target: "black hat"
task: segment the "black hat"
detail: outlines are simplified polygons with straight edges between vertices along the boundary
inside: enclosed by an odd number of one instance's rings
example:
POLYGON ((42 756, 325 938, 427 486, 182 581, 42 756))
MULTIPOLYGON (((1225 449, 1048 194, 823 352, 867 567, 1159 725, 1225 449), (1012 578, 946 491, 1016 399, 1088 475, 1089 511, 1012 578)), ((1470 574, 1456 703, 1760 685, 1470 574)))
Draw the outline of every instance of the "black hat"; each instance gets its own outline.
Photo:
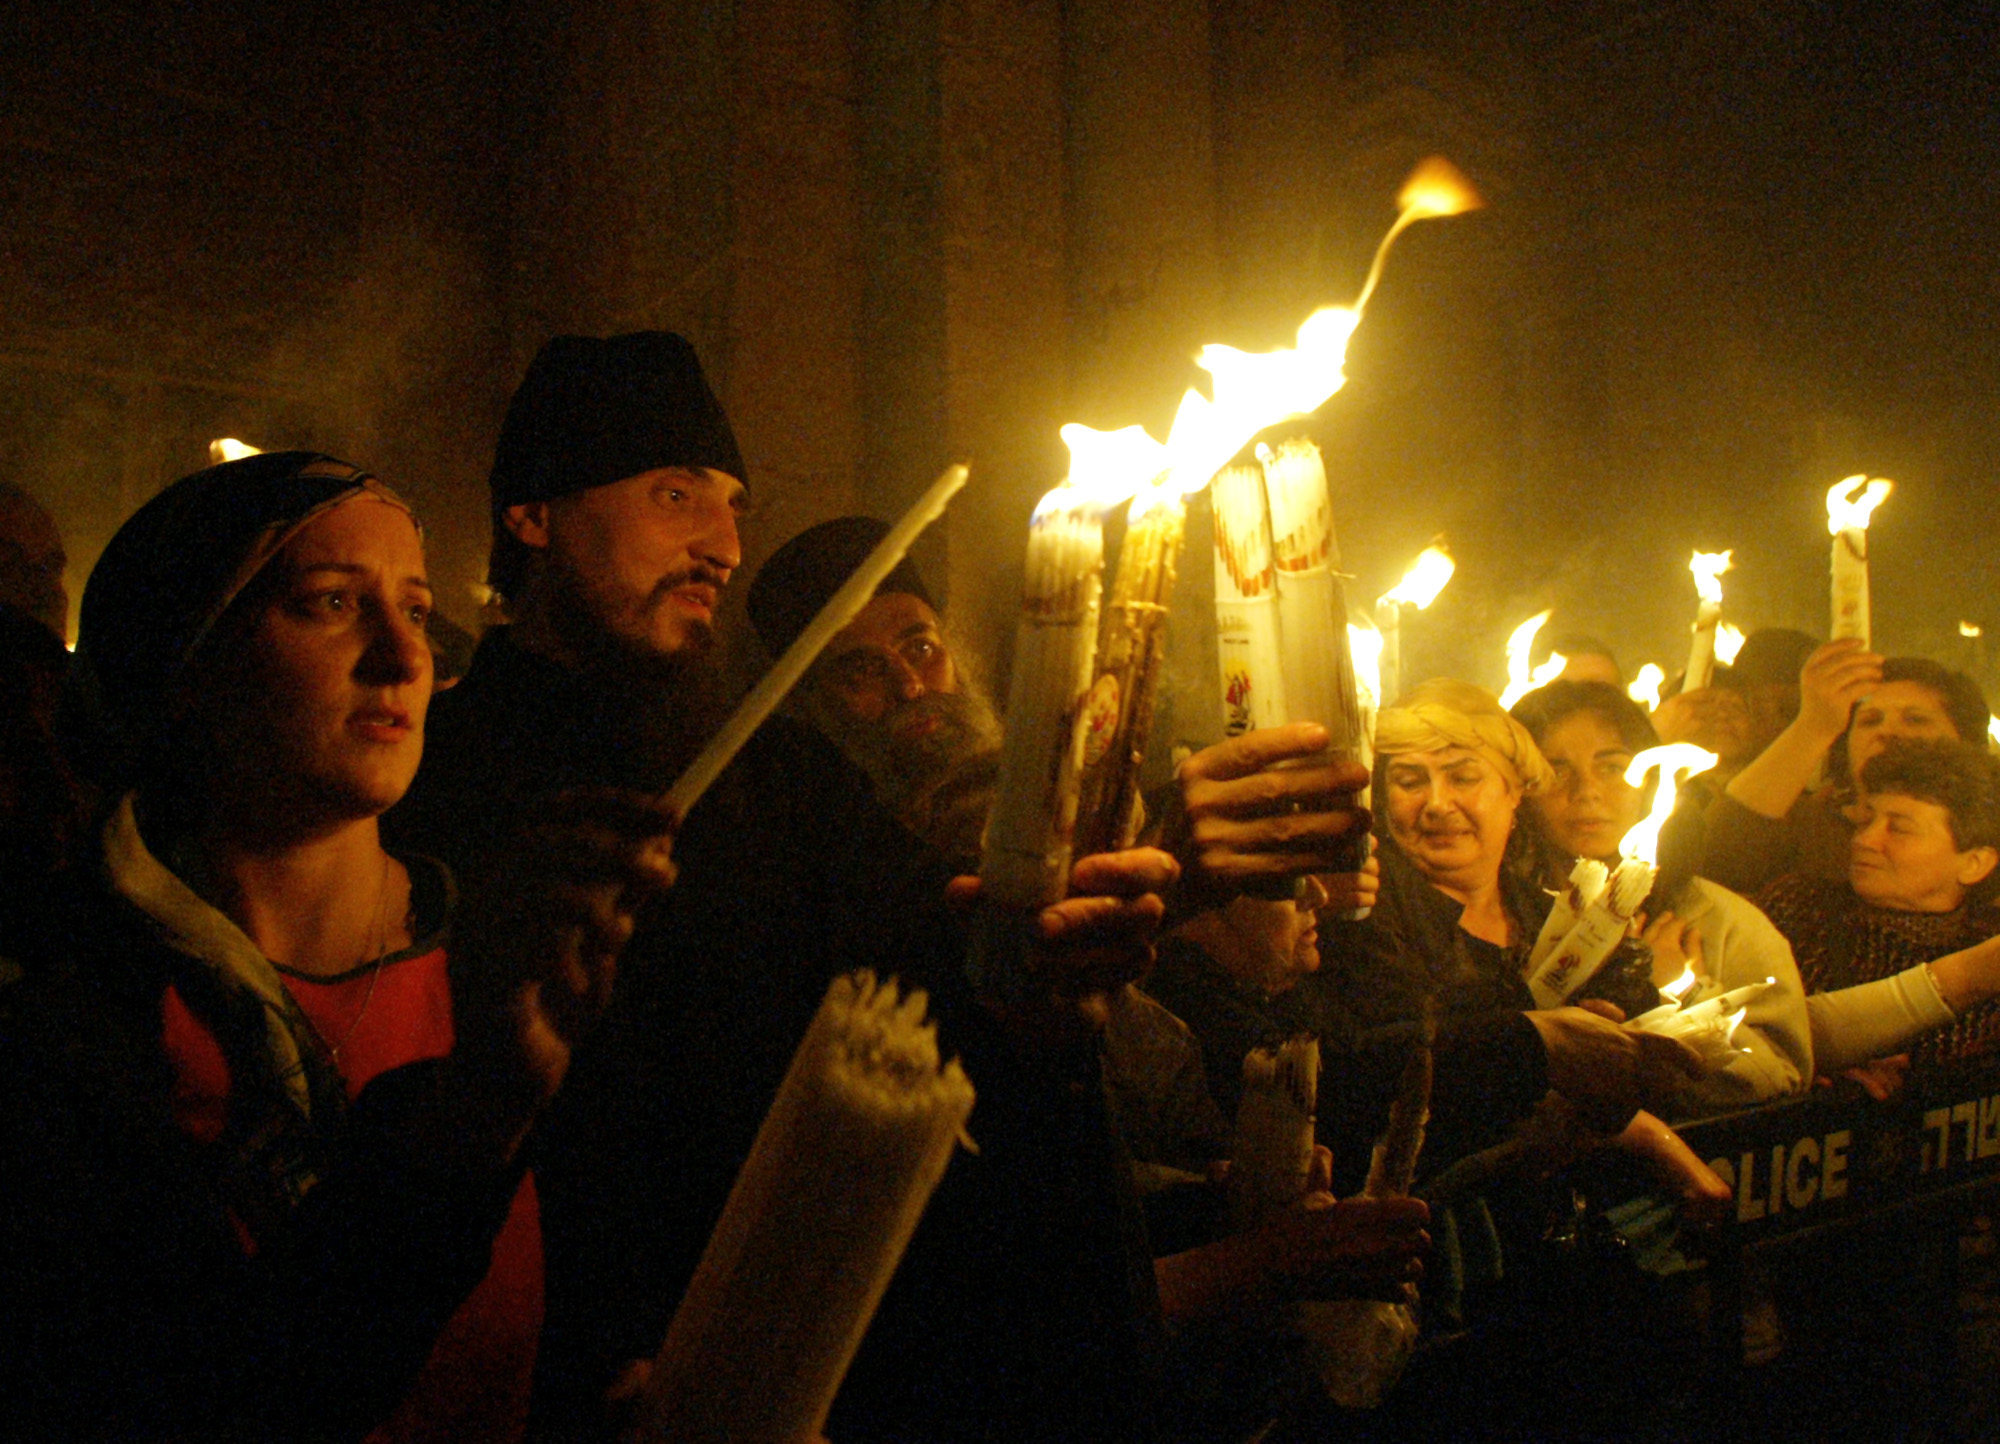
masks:
MULTIPOLYGON (((746 597, 747 612, 763 644, 774 657, 785 650, 889 532, 889 524, 870 517, 850 516, 823 522, 793 537, 762 566, 746 597)), ((904 593, 914 596, 936 609, 913 561, 906 556, 878 587, 875 594, 904 593)))
POLYGON ((551 338, 537 353, 507 408, 489 484, 495 515, 509 506, 552 499, 666 467, 713 468, 748 484, 746 470, 728 419, 707 383, 692 345, 679 334, 654 331, 603 338, 567 335, 551 338))
POLYGON ((234 599, 298 530, 317 515, 363 490, 409 510, 406 504, 368 473, 320 453, 295 451, 262 454, 208 468, 177 481, 142 506, 116 531, 91 572, 80 605, 77 652, 65 686, 64 725, 79 762, 96 780, 124 785, 160 740, 172 690, 234 599))
POLYGON ((1804 664, 1820 644, 1815 638, 1801 631, 1785 628, 1762 628, 1749 633, 1730 667, 1728 684, 1739 688, 1751 686, 1797 684, 1804 664))

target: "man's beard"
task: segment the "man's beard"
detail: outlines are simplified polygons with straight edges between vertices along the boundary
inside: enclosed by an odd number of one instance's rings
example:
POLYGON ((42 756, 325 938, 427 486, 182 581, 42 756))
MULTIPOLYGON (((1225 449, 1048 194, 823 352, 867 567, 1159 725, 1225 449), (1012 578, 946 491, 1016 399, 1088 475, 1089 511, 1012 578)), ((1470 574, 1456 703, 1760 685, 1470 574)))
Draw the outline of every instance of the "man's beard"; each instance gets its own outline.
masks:
POLYGON ((928 693, 899 705, 873 721, 855 719, 835 698, 815 693, 807 708, 812 720, 870 777, 877 796, 906 826, 960 864, 975 860, 996 780, 1002 729, 997 713, 983 693, 962 681, 957 693, 928 693), (928 720, 936 724, 923 731, 919 725, 928 720), (911 728, 922 730, 922 735, 908 735, 911 728))

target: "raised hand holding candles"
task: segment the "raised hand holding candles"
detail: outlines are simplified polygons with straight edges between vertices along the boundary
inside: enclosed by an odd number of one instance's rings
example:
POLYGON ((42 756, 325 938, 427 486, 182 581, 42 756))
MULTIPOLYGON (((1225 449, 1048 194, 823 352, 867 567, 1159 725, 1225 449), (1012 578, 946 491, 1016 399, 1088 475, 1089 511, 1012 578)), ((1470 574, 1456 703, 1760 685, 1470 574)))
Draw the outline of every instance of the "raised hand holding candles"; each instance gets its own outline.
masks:
POLYGON ((1698 609, 1692 632, 1690 654, 1682 690, 1691 691, 1711 685, 1716 651, 1716 640, 1722 600, 1721 574, 1731 568, 1732 550, 1719 553, 1694 552, 1689 565, 1698 593, 1698 609))
POLYGON ((1867 531, 1872 512, 1888 496, 1894 484, 1886 479, 1854 475, 1834 485, 1827 494, 1828 529, 1832 536, 1831 571, 1831 638, 1858 638, 1866 649, 1871 642, 1867 531))
POLYGON ((1072 457, 1066 484, 1043 497, 1032 518, 997 791, 983 841, 981 876, 987 900, 1006 908, 1032 911, 1056 902, 1066 893, 1077 804, 1077 782, 1084 741, 1079 709, 1093 678, 1102 585, 1102 514, 1162 469, 1162 447, 1140 427, 1105 433, 1072 423, 1061 430, 1072 457))
POLYGON ((1528 982, 1538 1008, 1560 1007, 1588 982, 1630 930, 1631 922, 1656 880, 1658 837, 1676 802, 1677 776, 1691 776, 1712 768, 1718 759, 1715 753, 1684 743, 1643 750, 1633 758, 1625 774, 1629 785, 1642 787, 1648 774, 1656 768, 1661 776, 1651 811, 1620 840, 1620 861, 1593 900, 1581 902, 1580 893, 1595 883, 1597 873, 1586 871, 1582 861, 1571 877, 1580 898, 1571 901, 1571 910, 1581 915, 1564 936, 1537 961, 1531 959, 1528 982))

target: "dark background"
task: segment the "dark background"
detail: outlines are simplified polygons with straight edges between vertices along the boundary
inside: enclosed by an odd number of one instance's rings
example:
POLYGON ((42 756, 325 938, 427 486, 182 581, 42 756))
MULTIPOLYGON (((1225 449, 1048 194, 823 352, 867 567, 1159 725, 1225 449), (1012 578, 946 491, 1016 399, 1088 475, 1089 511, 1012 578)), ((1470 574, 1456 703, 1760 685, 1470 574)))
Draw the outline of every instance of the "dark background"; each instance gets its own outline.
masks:
POLYGON ((371 466, 412 491, 430 522, 444 606, 470 621, 485 548, 484 473, 504 398, 536 343, 555 331, 672 326, 695 338, 741 431, 758 501, 750 565, 807 523, 854 508, 892 514, 949 458, 971 457, 976 482, 921 554, 960 623, 1000 663, 1026 511, 1061 472, 1060 422, 1166 427, 1200 342, 1281 345, 1313 305, 1351 300, 1410 165, 1446 153, 1485 191, 1488 210, 1408 232, 1351 350, 1348 385, 1311 424, 1329 457, 1356 600, 1372 599, 1440 529, 1460 557, 1459 579, 1405 637, 1411 677, 1447 670, 1496 684, 1505 635, 1534 610, 1674 671, 1693 603, 1687 552, 1735 547, 1726 614, 1738 624, 1826 629, 1824 490, 1854 471, 1897 480, 1872 534, 1878 643, 1967 662, 1959 619, 2000 627, 1990 555, 1998 382, 1996 8, 1981 3, 1281 3, 1277 0, 833 0, 406 2, 202 1, 8 7, 0 51, 0 471, 48 500, 71 541, 73 596, 117 521, 227 433, 269 447, 312 444, 371 466))

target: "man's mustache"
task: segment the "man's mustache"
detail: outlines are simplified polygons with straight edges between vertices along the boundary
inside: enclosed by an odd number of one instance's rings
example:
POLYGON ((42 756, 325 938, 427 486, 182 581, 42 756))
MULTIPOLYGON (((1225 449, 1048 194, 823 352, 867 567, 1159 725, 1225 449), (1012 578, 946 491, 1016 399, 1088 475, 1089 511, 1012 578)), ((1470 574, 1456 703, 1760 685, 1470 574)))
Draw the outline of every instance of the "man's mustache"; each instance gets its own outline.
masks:
POLYGON ((698 564, 670 574, 657 583, 653 591, 655 596, 663 596, 681 587, 694 583, 714 586, 719 592, 727 588, 729 574, 712 567, 698 564))

